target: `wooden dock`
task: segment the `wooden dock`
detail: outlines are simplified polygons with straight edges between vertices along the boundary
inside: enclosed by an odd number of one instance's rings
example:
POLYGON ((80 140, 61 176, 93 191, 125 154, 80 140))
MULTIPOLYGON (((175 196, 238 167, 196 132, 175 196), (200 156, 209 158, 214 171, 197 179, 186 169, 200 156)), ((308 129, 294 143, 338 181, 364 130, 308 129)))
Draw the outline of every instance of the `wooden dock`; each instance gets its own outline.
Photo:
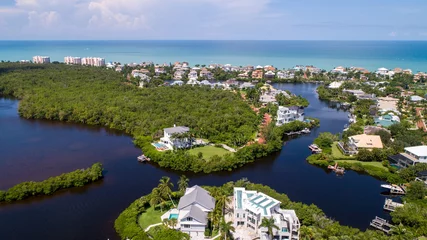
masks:
POLYGON ((370 226, 374 228, 382 231, 388 234, 392 229, 394 226, 389 223, 388 222, 387 220, 380 218, 376 216, 375 219, 374 219, 371 221, 370 226))
POLYGON ((394 203, 392 199, 386 199, 384 205, 384 210, 391 211, 395 211, 397 207, 402 207, 405 205, 400 203, 395 202, 394 203))
POLYGON ((152 160, 144 155, 139 156, 137 158, 138 162, 150 162, 148 161, 152 160))

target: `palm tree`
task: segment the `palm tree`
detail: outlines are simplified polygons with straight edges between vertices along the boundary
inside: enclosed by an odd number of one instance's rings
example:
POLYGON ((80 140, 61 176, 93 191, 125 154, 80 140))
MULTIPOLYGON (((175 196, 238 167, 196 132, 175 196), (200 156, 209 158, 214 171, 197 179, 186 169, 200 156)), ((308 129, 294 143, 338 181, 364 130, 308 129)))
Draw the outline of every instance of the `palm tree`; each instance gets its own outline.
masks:
POLYGON ((235 230, 235 229, 232 224, 234 224, 231 221, 227 222, 226 223, 224 217, 221 222, 220 227, 221 236, 224 237, 225 240, 227 240, 227 237, 231 237, 231 232, 234 232, 235 230))
POLYGON ((175 208, 175 205, 171 197, 172 190, 173 186, 174 186, 172 182, 171 182, 169 177, 167 177, 165 176, 160 179, 160 184, 159 182, 158 188, 162 195, 160 195, 164 198, 170 197, 169 198, 174 206, 175 208))
POLYGON ((277 226, 276 226, 273 218, 263 218, 261 223, 260 226, 260 227, 264 227, 267 228, 268 235, 272 238, 273 238, 273 229, 277 229, 278 231, 279 227, 277 226))
POLYGON ((177 224, 177 219, 173 218, 169 220, 169 223, 172 228, 175 228, 177 224))
MULTIPOLYGON (((150 206, 152 206, 155 210, 156 206, 157 206, 164 201, 164 200, 160 191, 158 188, 155 188, 152 190, 150 202, 150 206)), ((160 204, 160 206, 162 212, 162 207, 160 204)))
POLYGON ((168 227, 170 224, 170 220, 168 218, 164 218, 166 219, 162 219, 164 220, 162 221, 164 225, 164 226, 168 227))
POLYGON ((178 187, 180 192, 183 193, 184 193, 187 187, 188 187, 189 179, 184 175, 182 175, 179 180, 178 183, 178 187))
POLYGON ((217 204, 222 207, 222 213, 223 217, 225 213, 225 207, 226 209, 227 205, 231 203, 231 198, 229 198, 229 196, 223 192, 222 191, 221 195, 218 196, 217 200, 217 204))

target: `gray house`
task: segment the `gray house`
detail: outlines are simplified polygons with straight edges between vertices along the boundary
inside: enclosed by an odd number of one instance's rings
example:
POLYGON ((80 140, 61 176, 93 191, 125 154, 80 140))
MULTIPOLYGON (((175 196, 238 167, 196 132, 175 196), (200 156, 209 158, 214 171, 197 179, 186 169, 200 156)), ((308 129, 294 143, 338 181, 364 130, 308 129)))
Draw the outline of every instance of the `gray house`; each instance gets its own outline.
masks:
POLYGON ((180 200, 177 208, 170 210, 161 216, 162 222, 164 218, 165 219, 169 219, 173 218, 177 219, 177 224, 176 228, 182 232, 189 234, 192 240, 201 240, 205 238, 204 233, 208 223, 208 213, 213 211, 215 207, 215 199, 210 196, 209 192, 200 187, 196 185, 190 188, 187 188, 185 194, 180 200))

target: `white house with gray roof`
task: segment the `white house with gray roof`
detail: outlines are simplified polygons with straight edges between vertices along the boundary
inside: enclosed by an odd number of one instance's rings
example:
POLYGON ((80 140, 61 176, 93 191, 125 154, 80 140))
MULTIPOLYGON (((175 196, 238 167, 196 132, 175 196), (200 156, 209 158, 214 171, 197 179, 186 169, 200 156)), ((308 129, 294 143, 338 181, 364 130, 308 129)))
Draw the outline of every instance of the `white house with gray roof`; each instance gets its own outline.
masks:
POLYGON ((263 193, 255 191, 250 191, 243 188, 234 188, 234 218, 233 222, 235 228, 244 228, 251 232, 255 233, 260 240, 271 240, 267 232, 267 228, 260 227, 263 218, 273 218, 275 225, 280 229, 273 229, 273 239, 278 240, 298 240, 299 236, 300 222, 294 210, 285 210, 280 208, 281 202, 263 193))
POLYGON ((177 223, 176 228, 182 232, 189 234, 192 240, 201 240, 206 238, 204 234, 208 223, 208 213, 213 211, 215 207, 215 199, 210 196, 209 192, 200 187, 196 185, 186 189, 185 195, 181 197, 177 208, 170 210, 161 216, 161 220, 174 218, 177 219, 177 223))
POLYGON ((178 137, 179 135, 183 135, 188 133, 190 129, 188 127, 182 126, 177 126, 173 125, 175 126, 171 128, 165 128, 164 131, 164 137, 163 137, 159 140, 171 149, 178 148, 187 148, 191 147, 192 143, 192 139, 188 137, 178 137))

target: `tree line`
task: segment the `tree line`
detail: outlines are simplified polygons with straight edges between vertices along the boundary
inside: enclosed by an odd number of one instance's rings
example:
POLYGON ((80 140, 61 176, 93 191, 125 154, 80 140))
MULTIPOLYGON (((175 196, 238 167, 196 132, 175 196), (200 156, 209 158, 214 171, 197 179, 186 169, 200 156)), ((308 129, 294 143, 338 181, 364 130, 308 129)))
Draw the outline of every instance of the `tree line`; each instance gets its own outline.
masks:
POLYGON ((212 142, 221 142, 232 145, 240 139, 249 139, 256 130, 260 120, 239 95, 223 90, 189 86, 173 87, 161 87, 146 89, 139 89, 128 82, 122 74, 107 69, 83 66, 70 66, 59 64, 36 65, 30 64, 0 63, 0 95, 6 95, 20 98, 19 114, 26 118, 55 120, 103 126, 124 131, 135 136, 157 136, 162 133, 163 128, 171 127, 175 124, 187 126, 194 130, 196 137, 208 139, 212 142))
POLYGON ((239 149, 235 154, 226 154, 222 156, 215 155, 208 159, 200 159, 200 157, 191 154, 187 151, 178 149, 173 151, 159 152, 150 144, 154 141, 150 136, 137 136, 133 143, 141 149, 145 155, 150 157, 151 161, 156 163, 163 167, 170 168, 174 170, 183 171, 202 172, 207 173, 219 171, 231 171, 244 165, 258 160, 271 154, 272 153, 281 150, 283 140, 285 133, 303 130, 305 128, 311 128, 318 125, 319 121, 313 119, 313 123, 308 123, 296 121, 277 127, 273 122, 263 130, 263 135, 266 140, 266 144, 254 143, 239 149))
POLYGON ((81 187, 87 184, 97 181, 103 177, 103 168, 101 163, 95 163, 90 167, 86 169, 79 169, 72 172, 62 174, 58 176, 52 177, 46 180, 40 182, 36 182, 32 181, 20 183, 12 187, 5 191, 0 191, 0 202, 11 202, 25 199, 33 196, 46 195, 50 195, 59 190, 68 188, 77 187, 81 187))

